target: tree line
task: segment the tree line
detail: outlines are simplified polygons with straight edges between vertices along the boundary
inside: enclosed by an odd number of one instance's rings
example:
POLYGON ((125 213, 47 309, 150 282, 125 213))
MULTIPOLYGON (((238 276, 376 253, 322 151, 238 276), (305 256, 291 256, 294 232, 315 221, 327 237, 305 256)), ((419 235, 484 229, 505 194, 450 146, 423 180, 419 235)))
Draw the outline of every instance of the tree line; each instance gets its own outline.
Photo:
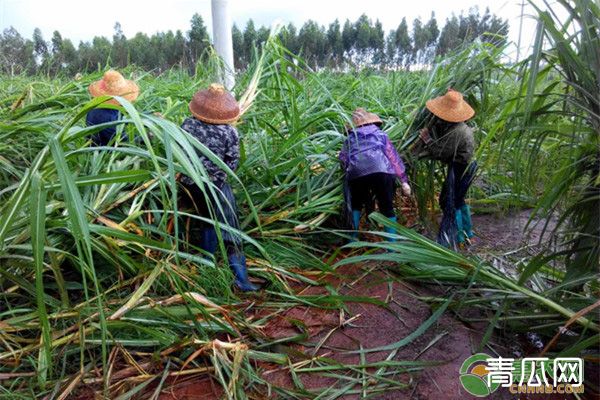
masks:
MULTIPOLYGON (((476 7, 448 18, 440 29, 434 12, 426 22, 417 17, 410 25, 404 17, 397 27, 386 34, 380 21, 374 21, 364 14, 353 22, 346 20, 342 25, 337 19, 325 27, 310 19, 298 29, 291 23, 281 30, 279 38, 292 53, 302 56, 312 68, 372 67, 377 68, 406 68, 430 64, 436 56, 442 56, 467 43, 479 40, 500 46, 506 44, 508 33, 508 22, 485 10, 482 15, 476 7)), ((96 36, 90 41, 83 41, 76 47, 70 39, 63 37, 57 29, 49 41, 45 40, 39 27, 34 30, 32 39, 24 38, 14 27, 6 28, 0 36, 0 71, 6 74, 39 73, 51 75, 82 73, 104 68, 107 64, 118 69, 133 64, 149 71, 154 70, 160 72, 176 66, 194 71, 196 64, 206 57, 210 44, 210 37, 201 15, 196 13, 191 19, 189 32, 176 31, 158 32, 150 36, 140 32, 129 38, 125 36, 119 23, 115 23, 112 40, 104 36, 96 36)), ((251 63, 258 47, 268 40, 270 29, 264 26, 256 27, 253 20, 249 20, 242 31, 236 24, 232 29, 235 69, 243 70, 251 63)))

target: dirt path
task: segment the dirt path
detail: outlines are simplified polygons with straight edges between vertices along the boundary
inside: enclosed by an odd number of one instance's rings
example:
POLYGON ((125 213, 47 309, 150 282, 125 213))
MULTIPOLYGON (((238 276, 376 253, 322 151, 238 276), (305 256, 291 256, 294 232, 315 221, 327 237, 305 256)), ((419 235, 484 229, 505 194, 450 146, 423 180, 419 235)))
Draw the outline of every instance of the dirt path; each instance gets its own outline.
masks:
POLYGON ((548 244, 550 233, 556 226, 556 221, 551 220, 546 227, 544 220, 536 219, 529 223, 532 210, 521 210, 519 211, 502 214, 491 214, 473 215, 473 225, 477 235, 474 245, 471 249, 472 252, 480 255, 489 251, 496 253, 514 252, 531 250, 540 247, 540 242, 543 244, 548 244), (527 233, 524 232, 527 227, 527 233))
MULTIPOLYGON (((358 266, 347 266, 339 271, 342 279, 332 279, 328 283, 336 287, 341 294, 350 296, 365 295, 385 303, 386 307, 362 303, 348 303, 348 313, 333 313, 308 307, 298 307, 291 309, 267 327, 266 333, 274 339, 290 336, 295 332, 295 325, 289 321, 304 320, 309 329, 310 338, 305 344, 298 346, 298 351, 312 357, 327 357, 342 364, 361 365, 360 354, 350 352, 398 343, 419 327, 431 314, 430 307, 415 297, 432 294, 427 290, 403 283, 392 277, 384 264, 376 268, 368 265, 358 266)), ((480 337, 480 332, 472 330, 445 314, 441 319, 425 333, 406 345, 393 350, 379 351, 367 354, 364 361, 371 363, 387 360, 403 361, 430 361, 441 365, 428 367, 423 371, 417 371, 396 375, 389 378, 405 383, 407 387, 378 394, 372 398, 383 399, 412 398, 417 399, 443 398, 448 399, 469 398, 461 388, 457 378, 460 365, 469 356, 480 337)), ((301 374, 301 380, 307 390, 319 392, 330 386, 341 387, 346 383, 319 373, 301 374)), ((292 387, 291 375, 288 370, 275 369, 264 373, 264 377, 277 386, 292 387)), ((323 289, 314 287, 304 291, 311 294, 319 294, 323 289)), ((349 394, 342 398, 349 399, 361 398, 359 394, 349 394)), ((376 369, 372 368, 368 371, 374 374, 376 369)))

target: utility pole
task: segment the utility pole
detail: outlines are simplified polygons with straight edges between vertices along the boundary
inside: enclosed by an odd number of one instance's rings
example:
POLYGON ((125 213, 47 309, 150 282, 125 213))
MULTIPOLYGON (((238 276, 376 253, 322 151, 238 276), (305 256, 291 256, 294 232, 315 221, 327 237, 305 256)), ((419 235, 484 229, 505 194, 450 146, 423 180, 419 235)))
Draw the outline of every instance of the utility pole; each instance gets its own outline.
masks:
POLYGON ((520 59, 521 46, 522 42, 522 38, 523 20, 524 16, 525 0, 522 0, 521 5, 520 22, 519 26, 518 41, 517 46, 516 63, 518 63, 520 59))
POLYGON ((213 35, 214 46, 218 55, 221 57, 224 63, 224 69, 221 77, 223 85, 230 91, 235 83, 233 55, 233 48, 231 32, 231 22, 229 10, 229 0, 211 0, 213 35))

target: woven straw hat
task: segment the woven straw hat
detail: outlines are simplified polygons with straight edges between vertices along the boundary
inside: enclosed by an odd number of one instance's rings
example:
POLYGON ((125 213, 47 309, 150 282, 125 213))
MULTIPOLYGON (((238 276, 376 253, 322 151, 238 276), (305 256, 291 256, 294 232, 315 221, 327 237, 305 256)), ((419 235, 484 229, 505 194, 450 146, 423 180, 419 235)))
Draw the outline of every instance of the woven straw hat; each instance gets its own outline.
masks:
POLYGON ((240 109, 238 104, 233 95, 226 90, 222 85, 214 83, 207 89, 196 92, 189 104, 189 108, 194 117, 204 122, 211 124, 228 124, 237 120, 240 115, 240 109))
POLYGON ((358 108, 352 112, 352 121, 355 127, 358 127, 369 124, 374 124, 381 125, 383 122, 376 114, 368 112, 363 108, 358 108))
POLYGON ((462 122, 466 121, 474 116, 475 112, 471 106, 463 99, 463 95, 459 92, 452 89, 449 89, 445 95, 426 101, 426 108, 438 117, 449 122, 462 122))
MULTIPOLYGON (((92 97, 96 97, 108 95, 111 96, 120 96, 131 102, 135 101, 139 94, 139 87, 135 82, 125 79, 118 71, 110 70, 105 72, 102 79, 93 83, 89 87, 89 91, 92 97)), ((113 104, 118 104, 117 100, 113 99, 107 102, 113 104)))

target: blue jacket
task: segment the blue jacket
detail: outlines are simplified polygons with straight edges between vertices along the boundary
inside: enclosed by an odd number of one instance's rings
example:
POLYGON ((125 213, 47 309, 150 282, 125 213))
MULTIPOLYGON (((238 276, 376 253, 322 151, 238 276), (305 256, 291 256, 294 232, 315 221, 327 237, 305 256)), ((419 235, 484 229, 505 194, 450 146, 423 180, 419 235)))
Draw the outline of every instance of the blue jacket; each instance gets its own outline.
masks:
MULTIPOLYGON (((120 119, 121 115, 119 111, 114 109, 101 108, 97 108, 89 111, 86 116, 86 125, 89 126, 98 125, 104 123, 116 121, 120 119)), ((116 133, 116 127, 112 126, 103 129, 91 137, 94 146, 106 146, 114 137, 116 133)))

